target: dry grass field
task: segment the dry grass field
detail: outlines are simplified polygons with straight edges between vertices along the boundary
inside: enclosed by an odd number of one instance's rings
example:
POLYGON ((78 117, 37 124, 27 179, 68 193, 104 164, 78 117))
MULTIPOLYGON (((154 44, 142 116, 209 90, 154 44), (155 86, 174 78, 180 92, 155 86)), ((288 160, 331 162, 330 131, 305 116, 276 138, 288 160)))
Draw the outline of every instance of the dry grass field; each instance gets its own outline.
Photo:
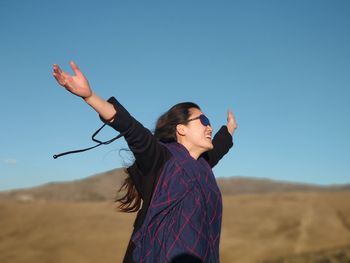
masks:
POLYGON ((36 263, 41 262, 45 263, 72 262, 76 263, 85 262, 121 262, 122 258, 132 227, 133 215, 128 214, 116 213, 111 205, 104 202, 98 202, 94 203, 82 202, 73 203, 43 202, 39 203, 35 202, 24 203, 12 202, 7 201, 0 203, 0 263, 36 263))
MULTIPOLYGON (((300 192, 251 194, 224 196, 224 213, 221 243, 221 263, 239 262, 245 263, 254 262, 289 263, 316 262, 321 263, 350 262, 350 191, 337 191, 333 192, 300 192)), ((106 202, 88 202, 26 201, 0 200, 0 263, 61 263, 65 262, 84 263, 97 262, 110 263, 121 262, 132 228, 134 214, 117 213, 113 204, 106 202)))
MULTIPOLYGON (((316 255, 323 251, 350 245, 350 201, 350 192, 326 193, 281 193, 258 195, 229 196, 224 199, 224 215, 221 244, 221 256, 222 262, 261 262, 281 258, 287 259, 294 255, 301 255, 308 253, 316 255)), ((310 260, 308 261, 294 261, 297 262, 319 262, 310 260)), ((350 262, 350 254, 347 261, 350 262)))

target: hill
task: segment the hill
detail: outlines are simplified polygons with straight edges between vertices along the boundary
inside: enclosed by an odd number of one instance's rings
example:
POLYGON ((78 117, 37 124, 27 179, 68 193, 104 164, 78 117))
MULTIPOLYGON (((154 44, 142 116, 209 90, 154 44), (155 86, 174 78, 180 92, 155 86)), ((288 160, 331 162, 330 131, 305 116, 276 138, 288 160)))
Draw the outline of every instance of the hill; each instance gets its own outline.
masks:
MULTIPOLYGON (((243 177, 217 178, 222 191, 224 208, 220 248, 221 262, 226 263, 236 262, 245 263, 350 263, 350 185, 336 186, 321 186, 243 177)), ((53 263, 70 262, 121 262, 125 250, 131 233, 135 214, 117 213, 112 201, 126 175, 122 169, 116 169, 79 180, 61 183, 52 183, 32 188, 9 191, 0 194, 0 262, 6 263, 13 262, 20 263, 49 262, 53 263)))
POLYGON ((117 192, 122 184, 126 175, 123 169, 115 169, 113 170, 101 173, 78 180, 63 182, 54 182, 31 188, 14 190, 4 192, 0 193, 0 199, 10 199, 22 201, 33 201, 35 200, 50 201, 107 201, 114 200, 117 192))
POLYGON ((309 192, 314 191, 318 192, 323 191, 345 191, 350 190, 350 184, 340 185, 332 185, 324 186, 309 184, 299 183, 284 181, 277 181, 269 179, 264 179, 248 177, 240 177, 236 176, 234 177, 223 177, 216 179, 223 195, 244 194, 269 193, 297 192, 309 192))
MULTIPOLYGON (((14 190, 0 193, 0 199, 11 199, 23 201, 31 201, 35 200, 50 201, 100 201, 109 201, 114 200, 120 187, 126 176, 124 169, 121 168, 101 173, 78 180, 60 183, 51 183, 32 188, 14 190)), ((243 177, 228 177, 226 178, 218 178, 217 181, 223 195, 251 194, 262 193, 293 192, 328 191, 350 190, 350 185, 336 186, 321 186, 287 182, 275 181, 267 179, 262 179, 243 177)))
MULTIPOLYGON (((227 263, 238 262, 247 263, 348 263, 350 259, 350 201, 350 191, 335 191, 333 192, 299 192, 229 195, 223 197, 224 208, 220 247, 221 263, 227 263)), ((131 233, 135 214, 117 213, 114 206, 107 202, 83 202, 43 201, 21 202, 10 200, 0 200, 0 263, 32 263, 40 262, 61 263, 65 262, 84 263, 102 262, 106 263, 121 262, 131 233)))

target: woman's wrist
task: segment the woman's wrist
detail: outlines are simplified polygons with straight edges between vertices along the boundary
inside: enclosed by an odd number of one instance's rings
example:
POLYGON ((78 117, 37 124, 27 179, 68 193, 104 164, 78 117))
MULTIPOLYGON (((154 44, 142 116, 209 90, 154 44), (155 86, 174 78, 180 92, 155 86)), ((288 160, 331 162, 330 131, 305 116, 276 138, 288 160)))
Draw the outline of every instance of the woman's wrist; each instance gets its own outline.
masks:
POLYGON ((237 127, 236 125, 232 124, 227 124, 227 129, 230 134, 233 135, 237 127))
POLYGON ((82 98, 87 104, 92 105, 94 100, 94 97, 96 97, 96 94, 93 92, 91 92, 91 94, 89 96, 83 97, 82 98))
POLYGON ((112 104, 100 97, 96 94, 93 91, 90 96, 83 98, 86 103, 91 107, 100 115, 103 120, 107 122, 111 122, 113 121, 116 114, 116 110, 113 106, 112 104))

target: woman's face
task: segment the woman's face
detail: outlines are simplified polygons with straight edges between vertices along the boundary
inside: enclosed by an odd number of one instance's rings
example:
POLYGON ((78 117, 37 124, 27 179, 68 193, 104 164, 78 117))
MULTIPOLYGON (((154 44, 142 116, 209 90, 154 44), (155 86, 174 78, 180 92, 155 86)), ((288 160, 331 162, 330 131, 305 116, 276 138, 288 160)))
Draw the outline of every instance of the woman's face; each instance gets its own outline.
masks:
POLYGON ((184 144, 186 148, 191 152, 189 153, 193 153, 198 157, 203 153, 213 148, 212 139, 212 130, 211 125, 207 123, 199 118, 196 118, 203 114, 202 111, 196 108, 191 108, 189 112, 190 112, 189 120, 184 126, 184 132, 185 130, 184 137, 185 142, 184 144))

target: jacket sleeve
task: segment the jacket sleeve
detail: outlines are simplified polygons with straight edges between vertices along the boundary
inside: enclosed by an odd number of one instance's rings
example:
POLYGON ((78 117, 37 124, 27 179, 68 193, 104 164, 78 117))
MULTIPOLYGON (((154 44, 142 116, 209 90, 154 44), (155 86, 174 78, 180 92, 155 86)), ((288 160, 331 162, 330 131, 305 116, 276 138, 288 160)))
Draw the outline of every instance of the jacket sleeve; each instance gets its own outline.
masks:
POLYGON ((233 141, 232 136, 228 131, 226 126, 222 126, 218 132, 215 135, 212 142, 214 147, 211 151, 205 152, 202 156, 208 163, 212 168, 217 164, 230 149, 233 145, 233 141))
POLYGON ((153 185, 157 175, 152 171, 159 171, 159 167, 162 167, 169 155, 168 149, 155 138, 152 133, 133 117, 130 114, 113 96, 108 101, 114 106, 117 112, 114 120, 110 123, 107 124, 122 134, 126 141, 135 158, 135 163, 128 169, 132 169, 131 173, 129 173, 136 186, 138 191, 142 196, 145 192, 145 188, 149 189, 148 184, 153 185), (153 178, 143 178, 148 176, 153 178))

